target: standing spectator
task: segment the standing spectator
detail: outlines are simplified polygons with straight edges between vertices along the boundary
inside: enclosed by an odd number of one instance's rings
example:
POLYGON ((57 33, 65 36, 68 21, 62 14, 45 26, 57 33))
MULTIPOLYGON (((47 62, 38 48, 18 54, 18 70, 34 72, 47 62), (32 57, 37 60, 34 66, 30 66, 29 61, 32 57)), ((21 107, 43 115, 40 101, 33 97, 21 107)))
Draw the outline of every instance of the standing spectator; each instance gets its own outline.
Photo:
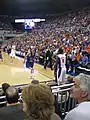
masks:
POLYGON ((44 69, 46 69, 48 62, 50 62, 50 66, 51 70, 53 70, 52 67, 52 59, 53 53, 50 49, 49 47, 48 50, 46 52, 45 56, 45 60, 44 69))

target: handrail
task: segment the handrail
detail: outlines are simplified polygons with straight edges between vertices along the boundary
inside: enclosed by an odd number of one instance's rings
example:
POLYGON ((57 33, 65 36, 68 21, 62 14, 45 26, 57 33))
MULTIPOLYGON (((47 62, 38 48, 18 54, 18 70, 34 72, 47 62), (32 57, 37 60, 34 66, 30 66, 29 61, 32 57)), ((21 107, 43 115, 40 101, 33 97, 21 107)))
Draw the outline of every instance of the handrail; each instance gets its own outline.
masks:
POLYGON ((0 102, 0 105, 8 103, 5 101, 4 102, 0 102))
MULTIPOLYGON (((22 87, 29 85, 30 84, 17 84, 13 85, 10 85, 17 88, 22 87)), ((47 80, 49 81, 43 81, 39 83, 44 83, 53 81, 55 80, 47 80)), ((2 90, 2 87, 0 87, 0 90, 2 90)))
POLYGON ((59 86, 55 86, 51 87, 51 89, 55 89, 60 88, 72 86, 75 84, 73 83, 69 84, 64 84, 59 86))
POLYGON ((6 98, 6 96, 0 96, 0 99, 2 99, 6 98))
POLYGON ((52 93, 58 93, 65 92, 71 90, 71 88, 66 88, 68 89, 60 90, 55 90, 53 91, 52 89, 52 93))

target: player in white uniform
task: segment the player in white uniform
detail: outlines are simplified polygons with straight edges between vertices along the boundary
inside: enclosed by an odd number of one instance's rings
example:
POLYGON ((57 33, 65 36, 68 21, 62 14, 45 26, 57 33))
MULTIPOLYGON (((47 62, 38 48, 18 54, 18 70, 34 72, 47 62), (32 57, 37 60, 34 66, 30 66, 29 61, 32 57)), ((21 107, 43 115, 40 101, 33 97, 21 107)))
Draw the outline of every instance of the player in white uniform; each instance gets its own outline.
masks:
POLYGON ((15 49, 15 45, 12 46, 10 57, 11 55, 11 61, 12 63, 15 58, 15 54, 16 50, 15 49))
POLYGON ((57 59, 57 64, 56 62, 57 66, 57 81, 58 85, 63 84, 61 83, 65 83, 66 71, 66 56, 64 52, 63 54, 63 49, 60 48, 58 52, 57 59))

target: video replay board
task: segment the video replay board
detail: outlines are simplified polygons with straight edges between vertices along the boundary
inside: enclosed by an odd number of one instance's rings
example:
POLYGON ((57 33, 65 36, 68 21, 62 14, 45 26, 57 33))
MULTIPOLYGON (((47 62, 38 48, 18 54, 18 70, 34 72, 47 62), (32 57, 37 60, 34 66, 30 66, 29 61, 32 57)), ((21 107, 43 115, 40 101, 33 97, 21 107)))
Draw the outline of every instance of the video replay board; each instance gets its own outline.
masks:
POLYGON ((46 20, 44 19, 15 19, 15 23, 24 23, 24 26, 26 30, 27 30, 31 29, 35 27, 35 23, 42 22, 46 20))

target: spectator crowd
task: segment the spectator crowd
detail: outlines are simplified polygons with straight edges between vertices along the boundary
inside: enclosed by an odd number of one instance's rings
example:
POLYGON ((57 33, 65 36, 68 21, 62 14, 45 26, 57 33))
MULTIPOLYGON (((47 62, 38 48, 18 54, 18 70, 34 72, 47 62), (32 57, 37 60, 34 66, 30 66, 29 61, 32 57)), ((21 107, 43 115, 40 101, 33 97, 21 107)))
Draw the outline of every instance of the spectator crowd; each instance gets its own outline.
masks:
POLYGON ((66 53, 67 57, 67 72, 71 71, 72 73, 74 69, 73 68, 80 65, 85 66, 90 62, 90 18, 90 10, 84 9, 80 11, 79 10, 75 12, 69 13, 64 14, 59 17, 54 18, 51 20, 46 20, 46 22, 43 22, 36 26, 36 28, 35 28, 29 32, 28 32, 21 37, 19 37, 13 38, 9 40, 7 45, 7 49, 10 49, 13 44, 16 45, 16 52, 17 50, 19 54, 25 56, 25 55, 28 51, 31 48, 35 49, 36 54, 36 58, 40 60, 40 58, 43 59, 42 61, 44 65, 45 57, 45 55, 48 48, 54 53, 59 47, 62 47, 66 53))
MULTIPOLYGON (((61 86, 57 86, 57 91, 55 91, 56 98, 54 101, 54 96, 52 93, 52 89, 49 85, 41 84, 37 81, 34 81, 29 85, 22 89, 22 94, 20 99, 19 95, 19 91, 14 87, 7 84, 6 83, 2 85, 3 93, 7 102, 5 107, 0 108, 0 120, 6 120, 4 119, 11 120, 60 120, 63 115, 59 113, 63 110, 61 109, 57 112, 56 112, 59 105, 61 106, 59 108, 62 108, 62 105, 57 103, 57 97, 60 96, 60 103, 62 100, 65 102, 65 106, 68 106, 70 103, 68 100, 68 97, 73 97, 78 105, 73 109, 65 116, 65 120, 90 120, 90 75, 83 74, 81 73, 73 79, 73 86, 68 89, 69 88, 64 85, 60 87, 62 87, 62 89, 58 88, 61 86), (63 91, 65 95, 64 87, 67 91, 66 90, 66 95, 63 100, 62 98, 62 91, 63 91), (67 103, 64 101, 68 101, 68 102, 67 103)), ((55 18, 51 20, 47 20, 39 25, 35 28, 29 32, 28 32, 21 37, 16 37, 9 40, 5 48, 8 52, 9 53, 10 48, 11 50, 12 45, 16 45, 16 51, 21 55, 25 56, 29 49, 34 49, 36 54, 37 60, 41 58, 45 59, 45 55, 48 48, 53 54, 52 56, 54 56, 56 52, 60 47, 63 48, 66 54, 67 58, 67 72, 71 71, 71 73, 74 69, 73 68, 79 65, 86 66, 90 63, 90 10, 84 10, 86 9, 83 10, 64 14, 59 17, 55 18)), ((68 82, 72 82, 71 78, 68 82)), ((66 112, 65 110, 62 111, 66 112)), ((1 98, 3 98, 2 95, 1 98)))

